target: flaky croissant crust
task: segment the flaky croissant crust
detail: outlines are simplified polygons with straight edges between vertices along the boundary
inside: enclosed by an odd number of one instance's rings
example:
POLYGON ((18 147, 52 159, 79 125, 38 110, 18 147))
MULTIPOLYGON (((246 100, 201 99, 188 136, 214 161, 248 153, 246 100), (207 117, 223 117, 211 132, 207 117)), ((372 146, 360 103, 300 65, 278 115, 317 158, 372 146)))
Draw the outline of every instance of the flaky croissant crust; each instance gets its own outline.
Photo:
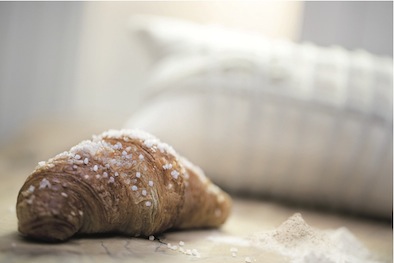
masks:
POLYGON ((217 227, 224 223, 230 212, 231 200, 229 196, 211 182, 200 169, 178 155, 173 148, 147 133, 136 130, 110 130, 81 143, 45 162, 41 162, 27 179, 20 191, 17 200, 18 229, 22 234, 32 238, 50 241, 68 239, 76 233, 119 233, 135 236, 148 236, 173 228, 217 227))

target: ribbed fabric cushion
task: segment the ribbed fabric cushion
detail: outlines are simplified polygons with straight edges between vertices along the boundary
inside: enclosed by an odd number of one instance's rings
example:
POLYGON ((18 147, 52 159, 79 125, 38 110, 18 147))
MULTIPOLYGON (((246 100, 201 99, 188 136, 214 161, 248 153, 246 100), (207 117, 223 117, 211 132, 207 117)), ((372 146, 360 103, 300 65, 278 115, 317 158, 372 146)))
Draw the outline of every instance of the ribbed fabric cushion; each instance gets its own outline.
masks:
POLYGON ((166 19, 148 19, 149 23, 138 23, 138 34, 160 51, 160 57, 147 88, 147 96, 125 126, 145 129, 171 144, 180 152, 202 167, 214 181, 231 192, 262 196, 384 218, 392 218, 392 84, 392 59, 376 57, 363 51, 350 52, 338 47, 323 48, 308 44, 297 44, 281 41, 274 41, 247 35, 239 41, 239 34, 215 28, 214 33, 218 34, 213 47, 209 40, 193 41, 181 32, 176 35, 177 23, 196 39, 204 39, 212 29, 208 26, 200 26, 171 20, 171 32, 163 35, 166 19), (218 48, 220 39, 231 41, 231 36, 237 44, 218 48), (176 40, 181 44, 177 53, 176 40))

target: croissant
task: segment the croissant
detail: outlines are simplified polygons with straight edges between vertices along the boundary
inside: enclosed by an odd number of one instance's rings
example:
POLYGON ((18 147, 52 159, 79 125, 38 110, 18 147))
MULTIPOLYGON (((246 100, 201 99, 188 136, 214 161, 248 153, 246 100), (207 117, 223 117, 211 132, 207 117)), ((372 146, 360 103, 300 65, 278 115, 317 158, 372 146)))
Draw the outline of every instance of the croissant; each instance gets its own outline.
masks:
POLYGON ((218 227, 223 224, 229 215, 231 208, 231 198, 205 176, 202 170, 177 154, 173 148, 152 135, 141 130, 110 130, 81 143, 45 162, 40 162, 19 191, 16 208, 19 232, 29 238, 45 241, 65 241, 77 233, 87 234, 92 233, 118 233, 137 237, 154 235, 169 229, 178 229, 212 227, 218 227))

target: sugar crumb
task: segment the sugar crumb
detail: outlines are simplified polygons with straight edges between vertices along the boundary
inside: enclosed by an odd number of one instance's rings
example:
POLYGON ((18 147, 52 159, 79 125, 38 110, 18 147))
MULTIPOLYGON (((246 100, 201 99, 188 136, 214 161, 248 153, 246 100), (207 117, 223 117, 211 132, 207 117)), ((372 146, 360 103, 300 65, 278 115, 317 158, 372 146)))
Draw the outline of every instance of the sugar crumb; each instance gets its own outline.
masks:
POLYGON ((39 189, 50 188, 51 188, 51 183, 45 178, 44 177, 40 183, 39 189))
POLYGON ((34 185, 30 185, 28 189, 29 192, 32 193, 34 192, 35 188, 35 186, 34 185))
POLYGON ((179 175, 179 172, 175 170, 174 169, 171 173, 171 175, 174 179, 178 179, 179 175))
POLYGON ((251 263, 252 261, 253 260, 249 257, 245 257, 245 263, 251 263))
POLYGON ((198 259, 200 256, 200 254, 197 249, 192 249, 191 251, 193 256, 196 256, 198 259))
POLYGON ((166 164, 162 166, 164 170, 168 170, 172 168, 172 164, 168 164, 170 163, 166 164))

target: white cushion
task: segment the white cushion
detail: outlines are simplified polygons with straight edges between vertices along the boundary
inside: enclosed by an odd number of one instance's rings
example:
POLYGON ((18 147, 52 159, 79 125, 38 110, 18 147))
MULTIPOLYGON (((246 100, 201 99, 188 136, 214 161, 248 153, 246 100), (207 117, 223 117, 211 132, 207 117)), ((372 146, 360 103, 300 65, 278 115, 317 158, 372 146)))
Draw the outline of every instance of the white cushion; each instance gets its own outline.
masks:
POLYGON ((228 191, 256 196, 269 197, 296 203, 336 209, 385 218, 392 218, 392 59, 377 57, 364 51, 348 51, 339 47, 323 48, 308 44, 297 44, 269 39, 217 27, 205 26, 164 18, 139 17, 134 19, 133 29, 159 56, 151 78, 147 83, 147 95, 136 113, 132 115, 126 126, 145 129, 174 146, 177 150, 204 169, 208 176, 228 191))

